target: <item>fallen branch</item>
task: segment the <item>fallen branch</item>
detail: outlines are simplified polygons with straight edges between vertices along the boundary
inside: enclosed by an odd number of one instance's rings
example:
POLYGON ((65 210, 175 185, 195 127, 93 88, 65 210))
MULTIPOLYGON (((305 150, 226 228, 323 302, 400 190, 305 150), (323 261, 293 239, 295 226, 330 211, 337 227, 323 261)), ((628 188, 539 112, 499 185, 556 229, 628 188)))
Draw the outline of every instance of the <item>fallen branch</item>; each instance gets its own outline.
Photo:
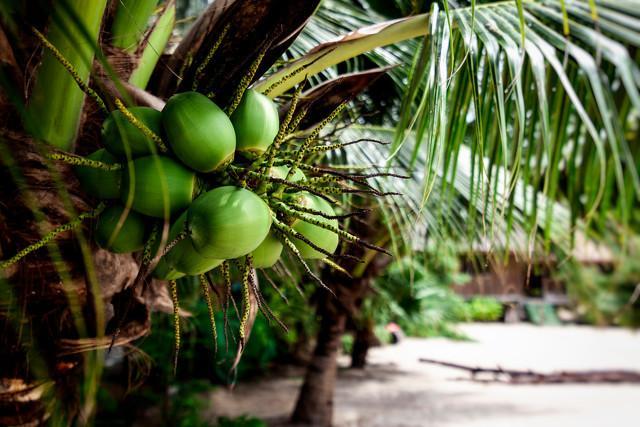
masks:
POLYGON ((562 371, 547 373, 542 373, 529 370, 517 370, 503 369, 502 367, 492 368, 475 367, 448 362, 424 358, 418 360, 423 363, 429 363, 456 369, 468 371, 471 375, 471 381, 488 382, 498 382, 514 384, 537 384, 582 383, 640 383, 640 372, 629 370, 598 370, 576 371, 562 371), (478 374, 491 374, 492 378, 488 379, 477 379, 478 374))

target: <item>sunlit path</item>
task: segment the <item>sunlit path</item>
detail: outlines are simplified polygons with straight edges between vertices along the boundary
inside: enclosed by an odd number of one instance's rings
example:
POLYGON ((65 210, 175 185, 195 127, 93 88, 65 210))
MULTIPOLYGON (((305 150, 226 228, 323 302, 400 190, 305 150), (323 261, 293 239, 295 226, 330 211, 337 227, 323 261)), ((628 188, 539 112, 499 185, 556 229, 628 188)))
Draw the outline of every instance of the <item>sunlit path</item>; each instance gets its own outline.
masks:
MULTIPOLYGON (((336 426, 439 427, 523 426, 527 427, 574 426, 635 425, 634 417, 640 397, 640 385, 513 385, 473 383, 465 372, 418 362, 420 356, 474 366, 531 369, 539 371, 603 369, 640 369, 640 334, 621 329, 603 329, 575 326, 553 327, 538 327, 529 325, 469 324, 460 327, 473 341, 459 342, 443 339, 407 339, 399 345, 376 348, 370 352, 370 365, 363 371, 342 369, 336 392, 336 426)), ((271 421, 275 426, 292 410, 301 378, 294 376, 262 381, 259 385, 243 383, 232 393, 222 390, 213 393, 211 407, 226 415, 251 414, 271 421)), ((346 367, 347 357, 341 360, 346 367)))

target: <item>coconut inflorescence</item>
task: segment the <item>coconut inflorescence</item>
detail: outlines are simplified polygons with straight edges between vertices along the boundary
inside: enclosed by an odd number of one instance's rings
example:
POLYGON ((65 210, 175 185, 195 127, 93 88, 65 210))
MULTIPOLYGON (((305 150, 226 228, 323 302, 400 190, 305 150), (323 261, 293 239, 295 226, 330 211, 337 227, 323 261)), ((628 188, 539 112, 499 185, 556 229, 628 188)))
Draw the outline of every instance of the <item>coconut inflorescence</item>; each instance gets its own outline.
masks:
MULTIPOLYGON (((118 98, 106 104, 95 92, 80 85, 107 113, 101 129, 102 148, 85 158, 69 153, 52 153, 49 158, 73 164, 83 189, 101 203, 95 209, 54 230, 4 263, 5 268, 33 250, 40 248, 59 234, 72 229, 87 218, 96 218, 93 237, 100 247, 116 253, 140 252, 141 267, 133 287, 143 282, 150 274, 159 279, 170 281, 176 328, 179 333, 177 288, 175 280, 197 275, 208 296, 208 285, 216 291, 210 271, 219 267, 229 297, 231 290, 230 266, 239 267, 242 284, 242 312, 239 335, 241 347, 248 335, 245 331, 252 301, 262 302, 253 270, 271 268, 284 256, 298 262, 309 276, 324 286, 308 264, 308 260, 320 260, 332 268, 345 272, 338 261, 345 255, 335 253, 340 241, 382 251, 342 228, 340 219, 357 215, 348 209, 361 194, 383 195, 367 182, 367 178, 382 176, 386 173, 363 174, 361 170, 330 167, 327 154, 362 140, 342 144, 332 141, 331 133, 322 133, 324 127, 339 115, 345 104, 341 105, 314 127, 299 128, 299 124, 314 120, 306 116, 314 102, 299 104, 303 85, 299 85, 288 101, 288 110, 281 115, 276 104, 264 94, 249 88, 270 45, 266 43, 225 105, 211 101, 221 94, 198 92, 199 70, 191 82, 193 91, 177 93, 170 97, 161 111, 141 106, 126 108, 118 98), (118 107, 109 113, 106 105, 118 107)), ((210 61, 227 30, 226 26, 205 60, 210 61)), ((202 71, 206 62, 195 66, 202 71)))
MULTIPOLYGON (((96 242, 103 248, 119 253, 143 251, 142 262, 157 279, 175 280, 181 277, 205 274, 228 261, 238 262, 245 267, 270 268, 286 253, 301 263, 309 274, 317 279, 305 260, 322 260, 334 267, 340 240, 375 248, 340 227, 339 218, 351 216, 343 206, 357 193, 378 193, 367 183, 364 175, 322 165, 327 151, 344 148, 323 138, 320 130, 340 113, 340 107, 313 129, 295 129, 306 111, 297 109, 300 87, 289 103, 289 110, 281 117, 275 103, 265 95, 250 89, 236 95, 223 109, 208 97, 198 92, 183 92, 171 96, 161 111, 145 107, 126 108, 116 99, 117 110, 112 111, 103 122, 101 137, 104 147, 85 158, 70 155, 63 159, 75 164, 83 189, 108 204, 97 220, 94 233, 96 242)), ((250 275, 243 273, 243 281, 250 275)))

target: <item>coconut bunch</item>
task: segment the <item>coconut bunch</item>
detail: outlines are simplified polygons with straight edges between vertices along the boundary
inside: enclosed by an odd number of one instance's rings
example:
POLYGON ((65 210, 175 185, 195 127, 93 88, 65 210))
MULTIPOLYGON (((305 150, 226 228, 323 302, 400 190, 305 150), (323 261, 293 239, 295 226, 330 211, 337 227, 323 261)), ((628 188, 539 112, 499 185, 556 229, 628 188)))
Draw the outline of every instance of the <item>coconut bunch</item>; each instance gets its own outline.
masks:
POLYGON ((145 262, 156 264, 152 274, 158 279, 173 280, 186 276, 205 274, 229 260, 243 260, 253 268, 270 268, 279 260, 285 245, 312 275, 306 260, 320 259, 337 268, 335 252, 340 240, 381 250, 340 228, 338 219, 352 215, 340 202, 346 193, 378 192, 366 184, 366 175, 352 175, 333 169, 315 166, 328 151, 340 149, 345 144, 327 144, 320 136, 321 130, 337 116, 344 106, 340 106, 314 128, 301 131, 296 128, 306 113, 297 109, 300 89, 295 94, 281 122, 276 104, 264 95, 248 88, 236 104, 223 109, 199 92, 185 92, 172 95, 161 112, 148 107, 125 108, 122 104, 108 115, 102 126, 102 148, 83 159, 75 157, 77 174, 84 189, 106 203, 95 224, 95 240, 102 248, 119 253, 142 251, 153 256, 145 262), (167 219, 170 225, 165 239, 160 238, 160 230, 167 219))
MULTIPOLYGON (((95 217, 93 235, 98 246, 115 253, 139 253, 141 267, 134 287, 149 276, 170 281, 176 319, 179 308, 175 280, 188 276, 199 276, 206 296, 213 282, 209 273, 218 268, 226 284, 227 296, 231 287, 230 262, 238 265, 243 285, 243 315, 240 328, 240 340, 243 344, 252 293, 259 307, 263 308, 253 269, 273 267, 286 249, 318 284, 326 287, 309 266, 309 260, 319 260, 347 274, 336 261, 347 256, 336 252, 340 241, 379 251, 386 251, 359 238, 340 225, 340 220, 365 213, 349 207, 354 194, 385 195, 366 182, 368 178, 394 174, 380 173, 366 174, 324 165, 328 153, 354 143, 368 142, 334 143, 322 130, 341 114, 347 99, 322 119, 315 118, 315 127, 301 126, 310 108, 310 103, 300 102, 303 84, 298 85, 283 113, 268 95, 249 88, 260 63, 261 55, 253 64, 226 105, 216 105, 215 94, 198 93, 196 80, 192 91, 176 93, 167 100, 162 110, 141 106, 126 107, 117 97, 111 101, 116 107, 110 110, 102 98, 77 79, 78 85, 106 112, 101 131, 102 148, 85 157, 58 151, 48 154, 49 159, 73 164, 82 188, 99 202, 97 207, 55 230, 0 265, 4 269, 60 234, 77 226, 86 219, 95 217)), ((49 48, 75 78, 73 66, 39 33, 45 47, 49 48)), ((176 350, 179 346, 179 324, 176 320, 176 350)))

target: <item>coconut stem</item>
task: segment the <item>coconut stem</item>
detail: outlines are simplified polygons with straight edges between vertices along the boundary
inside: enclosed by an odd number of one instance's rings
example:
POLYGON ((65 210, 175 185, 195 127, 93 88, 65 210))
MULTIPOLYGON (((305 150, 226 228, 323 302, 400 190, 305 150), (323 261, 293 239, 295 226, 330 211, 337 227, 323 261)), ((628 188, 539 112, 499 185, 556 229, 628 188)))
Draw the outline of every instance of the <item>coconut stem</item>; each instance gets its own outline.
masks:
MULTIPOLYGON (((280 178, 270 178, 269 180, 275 183, 277 183, 284 188, 285 187, 290 187, 296 190, 301 191, 305 191, 320 197, 326 201, 331 204, 337 204, 337 201, 333 198, 326 194, 320 189, 301 184, 296 183, 280 178)), ((281 194, 274 194, 274 198, 281 198, 281 194)))
POLYGON ((226 112, 228 116, 231 116, 240 103, 246 90, 251 83, 267 51, 271 44, 270 42, 265 42, 258 55, 251 65, 247 73, 242 77, 234 94, 231 104, 227 107, 226 112))
POLYGON ((242 268, 242 288, 243 306, 243 310, 239 328, 239 332, 240 344, 241 348, 244 348, 246 341, 246 327, 248 320, 251 306, 250 297, 250 285, 249 283, 250 269, 249 265, 251 264, 250 259, 250 255, 246 256, 246 261, 242 268))
POLYGON ((303 109, 301 112, 296 115, 289 125, 288 130, 287 128, 287 133, 291 134, 293 132, 297 129, 300 123, 306 116, 308 109, 303 109))
POLYGON ((303 258, 298 250, 288 237, 283 232, 276 228, 277 236, 286 247, 291 251, 301 264, 305 270, 305 271, 314 281, 320 285, 325 289, 335 296, 335 293, 314 273, 306 262, 303 258))
MULTIPOLYGON (((178 71, 178 80, 181 81, 184 79, 184 75, 186 71, 187 68, 190 67, 193 61, 193 54, 190 52, 188 52, 184 61, 181 65, 180 69, 178 71)), ((213 98, 213 94, 208 94, 207 96, 211 99, 213 98)))
POLYGON ((329 257, 336 256, 328 251, 320 247, 314 243, 309 239, 289 226, 281 222, 274 217, 273 217, 272 221, 277 230, 290 237, 300 240, 319 252, 329 257))
POLYGON ((105 103, 99 95, 92 89, 88 86, 80 76, 78 71, 75 68, 53 44, 39 31, 35 28, 31 27, 33 33, 38 38, 45 48, 47 48, 58 61, 67 71, 72 77, 78 86, 83 92, 94 100, 105 114, 109 114, 109 110, 107 108, 105 103))
POLYGON ((349 278, 353 278, 353 276, 345 269, 336 263, 331 260, 327 258, 322 260, 325 264, 329 265, 332 268, 344 274, 349 278))
POLYGON ((340 177, 333 175, 328 174, 317 177, 313 177, 308 180, 309 185, 314 185, 333 184, 338 183, 341 179, 340 177))
POLYGON ((192 87, 192 91, 197 91, 198 87, 199 81, 205 69, 209 64, 222 43, 229 29, 231 24, 229 22, 223 29, 209 51, 203 62, 199 64, 196 70, 192 87))
MULTIPOLYGON (((356 236, 344 230, 321 221, 308 215, 300 213, 290 209, 286 208, 287 214, 306 222, 335 233, 342 239, 351 243, 366 247, 391 256, 391 253, 386 250, 385 249, 367 242, 356 236)), ((285 210, 281 206, 280 209, 285 210)))
MULTIPOLYGON (((365 179, 379 177, 395 177, 401 179, 410 179, 410 176, 388 172, 381 172, 366 174, 362 174, 341 172, 333 168, 319 167, 306 164, 301 164, 297 167, 302 170, 321 174, 329 174, 341 177, 346 180, 347 179, 355 180, 360 179, 365 179)), ((277 166, 287 166, 291 164, 289 161, 283 160, 274 164, 277 166)), ((372 167, 368 166, 363 168, 364 170, 372 167)), ((348 168, 354 169, 353 165, 348 168)))
MULTIPOLYGON (((346 107, 346 103, 341 103, 332 113, 316 126, 297 151, 295 159, 289 170, 285 179, 288 180, 293 174, 295 170, 302 162, 307 150, 316 139, 323 128, 329 123, 346 107)), ((281 184, 276 190, 275 194, 282 194, 283 188, 281 184)))
POLYGON ((68 164, 78 166, 82 166, 109 171, 113 171, 122 169, 122 165, 118 163, 112 164, 105 163, 97 160, 94 160, 77 155, 69 153, 51 153, 46 155, 47 158, 53 160, 57 161, 61 161, 68 164))
POLYGON ((214 354, 217 354, 218 347, 217 346, 217 338, 218 340, 214 309, 213 306, 212 297, 210 293, 207 280, 204 274, 199 275, 200 282, 205 299, 208 308, 209 316, 210 323, 212 332, 214 349, 214 354))
MULTIPOLYGON (((257 179, 262 181, 261 186, 269 182, 274 183, 300 191, 306 191, 318 196, 328 201, 328 202, 336 205, 337 201, 329 197, 316 188, 293 182, 281 178, 273 177, 253 171, 241 170, 245 174, 241 177, 236 173, 237 179, 242 183, 246 183, 246 177, 257 179)), ((260 188, 256 192, 261 195, 260 188)), ((277 194, 274 198, 278 198, 277 194)), ((236 172, 236 170, 231 171, 236 172)), ((233 168, 237 169, 241 168, 233 168)))
POLYGON ((115 103, 117 107, 129 122, 133 125, 139 130, 146 136, 155 142, 160 152, 165 153, 168 151, 166 146, 160 137, 156 134, 143 123, 136 118, 124 105, 117 97, 115 103))
POLYGON ((152 248, 155 243, 157 239, 158 231, 158 225, 154 224, 148 239, 143 250, 142 265, 149 265, 155 256, 152 253, 152 248))
MULTIPOLYGON (((263 168, 262 173, 266 175, 274 165, 275 159, 284 138, 287 133, 289 124, 290 124, 295 112, 304 84, 300 84, 296 89, 294 93, 288 110, 281 124, 277 135, 267 152, 266 166, 263 168)), ((259 193, 265 192, 266 187, 266 183, 262 183, 259 193)))
POLYGON ((344 214, 334 215, 329 215, 322 211, 296 204, 286 204, 282 202, 272 199, 272 203, 278 207, 284 207, 292 209, 301 212, 319 216, 328 219, 344 219, 349 218, 355 216, 362 215, 370 211, 369 209, 359 209, 355 211, 344 214))
POLYGON ((225 350, 227 353, 229 349, 228 344, 228 332, 229 330, 228 313, 232 296, 231 291, 231 281, 229 267, 228 262, 224 261, 221 265, 221 270, 223 277, 225 285, 225 302, 223 310, 224 323, 225 345, 225 350))
POLYGON ((41 248, 54 239, 59 235, 64 232, 72 230, 81 225, 84 220, 90 218, 96 218, 105 208, 105 203, 100 203, 97 208, 91 211, 81 214, 76 218, 68 223, 60 226, 47 233, 43 238, 21 250, 11 258, 0 262, 0 270, 6 269, 17 262, 24 257, 32 252, 41 248))
POLYGON ((360 143, 369 142, 373 142, 382 145, 387 145, 390 143, 386 142, 368 138, 362 138, 353 141, 312 147, 308 149, 308 153, 323 153, 340 149, 344 148, 348 146, 360 143))
POLYGON ((278 317, 271 309, 265 300, 258 286, 255 269, 251 268, 250 281, 253 291, 258 303, 258 307, 267 320, 270 322, 273 320, 282 328, 285 333, 288 332, 288 328, 278 317))
POLYGON ((162 255, 166 255, 171 249, 181 241, 185 239, 188 235, 188 233, 185 229, 176 236, 177 237, 167 244, 162 252, 162 255))
POLYGON ((179 304, 177 288, 177 284, 175 280, 171 280, 169 283, 171 296, 173 305, 174 336, 174 350, 173 371, 175 376, 177 370, 178 357, 181 341, 181 331, 179 319, 179 304))
MULTIPOLYGON (((323 54, 309 63, 305 64, 289 73, 285 75, 281 78, 273 83, 262 92, 265 96, 269 96, 271 92, 283 83, 292 78, 300 74, 315 63, 327 54, 323 54)), ((306 76, 301 80, 306 81, 306 76)))

